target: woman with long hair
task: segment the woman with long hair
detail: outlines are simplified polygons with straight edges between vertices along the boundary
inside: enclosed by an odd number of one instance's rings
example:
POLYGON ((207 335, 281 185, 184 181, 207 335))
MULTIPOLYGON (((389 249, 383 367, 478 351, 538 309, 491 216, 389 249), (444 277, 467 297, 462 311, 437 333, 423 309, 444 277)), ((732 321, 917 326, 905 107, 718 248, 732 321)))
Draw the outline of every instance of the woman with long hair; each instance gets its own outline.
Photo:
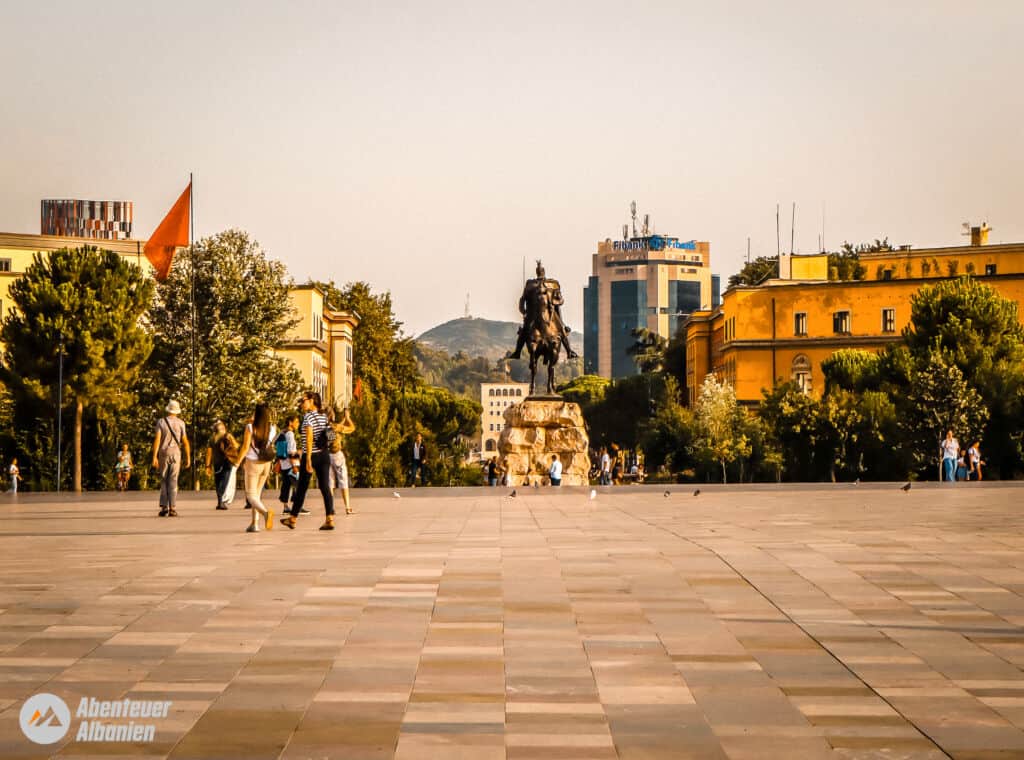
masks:
POLYGON ((341 422, 335 422, 335 414, 333 409, 331 410, 330 421, 335 433, 335 440, 329 445, 333 488, 339 490, 345 507, 346 515, 353 515, 354 511, 351 506, 349 488, 349 479, 346 456, 343 444, 343 436, 356 430, 347 407, 342 414, 341 422))
POLYGON ((318 487, 323 498, 326 516, 325 521, 319 530, 334 530, 334 503, 330 480, 331 474, 330 446, 333 435, 327 435, 330 428, 328 417, 323 411, 323 404, 319 393, 311 391, 304 393, 300 409, 303 415, 299 430, 299 437, 301 450, 300 463, 300 476, 293 499, 290 515, 281 522, 290 529, 294 529, 311 482, 312 476, 316 474, 318 487))
POLYGON ((272 424, 270 409, 264 404, 257 404, 251 422, 246 426, 236 465, 244 463, 244 478, 246 499, 251 506, 251 523, 246 532, 256 532, 260 530, 258 520, 260 515, 264 518, 267 531, 273 528, 273 511, 267 509, 262 503, 262 493, 272 465, 277 458, 274 443, 277 433, 276 427, 272 424))

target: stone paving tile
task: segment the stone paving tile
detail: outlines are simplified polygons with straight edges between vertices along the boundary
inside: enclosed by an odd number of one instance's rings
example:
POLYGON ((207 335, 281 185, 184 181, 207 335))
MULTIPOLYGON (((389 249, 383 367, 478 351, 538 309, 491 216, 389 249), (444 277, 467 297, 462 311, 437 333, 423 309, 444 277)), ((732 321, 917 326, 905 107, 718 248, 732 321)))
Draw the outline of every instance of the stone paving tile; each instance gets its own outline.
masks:
POLYGON ((60 500, 40 494, 0 500, 0 757, 521 759, 546 758, 1024 758, 1024 531, 1017 512, 1024 486, 996 484, 945 489, 850 485, 727 489, 704 486, 700 497, 639 488, 604 489, 591 501, 585 489, 527 492, 512 500, 504 490, 417 490, 398 500, 385 493, 355 493, 359 515, 341 520, 334 534, 318 532, 319 518, 301 520, 298 530, 246 535, 244 511, 216 512, 188 493, 177 520, 156 519, 149 495, 92 495, 60 500), (29 743, 17 724, 26 697, 51 692, 75 707, 81 698, 168 700, 173 704, 148 743, 74 742, 71 735, 49 748, 29 743))

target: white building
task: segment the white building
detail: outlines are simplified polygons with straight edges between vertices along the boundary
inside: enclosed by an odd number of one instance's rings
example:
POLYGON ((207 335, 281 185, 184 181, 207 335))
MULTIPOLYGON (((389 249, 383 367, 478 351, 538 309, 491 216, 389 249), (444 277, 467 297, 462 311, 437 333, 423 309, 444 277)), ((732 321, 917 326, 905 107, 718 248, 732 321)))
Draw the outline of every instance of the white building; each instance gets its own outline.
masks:
POLYGON ((498 439, 504 426, 504 412, 509 406, 522 402, 529 394, 529 383, 510 383, 481 383, 481 394, 482 415, 481 424, 481 459, 488 459, 497 455, 497 447, 498 439))

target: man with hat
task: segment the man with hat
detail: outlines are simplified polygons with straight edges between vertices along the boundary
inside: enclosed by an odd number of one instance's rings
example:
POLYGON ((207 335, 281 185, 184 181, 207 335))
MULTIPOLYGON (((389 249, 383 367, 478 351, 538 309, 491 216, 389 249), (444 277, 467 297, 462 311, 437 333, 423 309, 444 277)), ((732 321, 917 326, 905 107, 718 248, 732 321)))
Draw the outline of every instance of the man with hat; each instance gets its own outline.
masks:
POLYGON ((160 509, 159 516, 178 516, 175 508, 179 473, 183 460, 185 469, 190 467, 191 452, 185 424, 180 418, 181 409, 177 400, 171 400, 165 410, 168 415, 157 422, 153 447, 152 466, 160 475, 160 509))

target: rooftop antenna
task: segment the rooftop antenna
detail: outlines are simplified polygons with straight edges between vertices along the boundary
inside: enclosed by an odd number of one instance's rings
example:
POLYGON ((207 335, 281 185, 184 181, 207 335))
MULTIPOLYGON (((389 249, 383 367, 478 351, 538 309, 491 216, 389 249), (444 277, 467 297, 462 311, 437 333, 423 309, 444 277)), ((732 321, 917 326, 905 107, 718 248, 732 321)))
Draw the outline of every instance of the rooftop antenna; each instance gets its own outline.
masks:
POLYGON ((635 200, 631 202, 630 208, 632 220, 632 231, 633 237, 637 237, 637 227, 636 223, 637 217, 637 208, 635 200))
POLYGON ((629 227, 628 223, 624 223, 622 227, 623 240, 628 242, 629 238, 629 227))
POLYGON ((645 237, 649 236, 650 232, 650 214, 644 214, 643 216, 642 235, 645 237))
POLYGON ((795 200, 792 205, 791 233, 791 247, 790 254, 793 255, 794 253, 795 227, 795 200))
POLYGON ((777 203, 776 212, 777 239, 777 258, 781 253, 781 248, 780 225, 780 208, 779 203, 777 203))
POLYGON ((467 291, 466 297, 464 317, 467 319, 471 319, 470 308, 470 295, 467 291))
POLYGON ((748 264, 750 263, 751 243, 751 239, 748 235, 747 240, 747 250, 746 263, 748 264))
POLYGON ((822 221, 820 243, 820 252, 825 253, 825 216, 826 218, 825 209, 825 203, 823 200, 822 205, 822 221))
POLYGON ((526 273, 525 256, 523 257, 522 266, 522 270, 523 282, 525 286, 525 284, 527 280, 526 277, 526 273))

